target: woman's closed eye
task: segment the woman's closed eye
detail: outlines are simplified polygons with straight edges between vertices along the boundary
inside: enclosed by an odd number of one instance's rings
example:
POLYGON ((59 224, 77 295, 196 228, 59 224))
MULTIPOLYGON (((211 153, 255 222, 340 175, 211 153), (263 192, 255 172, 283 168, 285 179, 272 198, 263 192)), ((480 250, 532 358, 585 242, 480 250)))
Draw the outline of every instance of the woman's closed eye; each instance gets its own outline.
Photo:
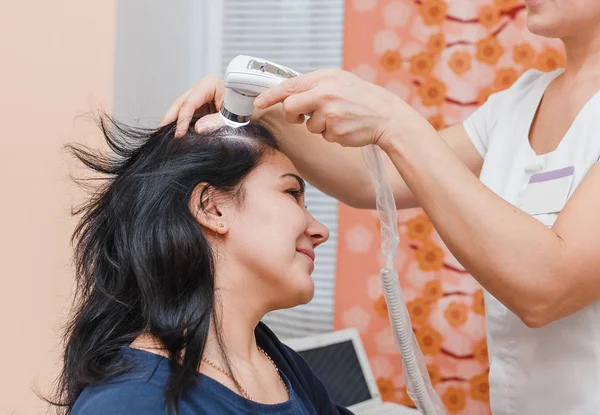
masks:
MULTIPOLYGON (((285 192, 291 195, 296 201, 300 205, 302 205, 306 188, 305 183, 303 179, 297 175, 292 173, 287 173, 281 176, 281 177, 287 180, 292 179, 295 184, 293 187, 289 187, 285 192)), ((291 182, 290 184, 287 186, 291 186, 291 182)))
POLYGON ((297 203, 300 203, 304 195, 304 190, 299 188, 294 188, 286 190, 286 193, 290 194, 295 199, 297 203))

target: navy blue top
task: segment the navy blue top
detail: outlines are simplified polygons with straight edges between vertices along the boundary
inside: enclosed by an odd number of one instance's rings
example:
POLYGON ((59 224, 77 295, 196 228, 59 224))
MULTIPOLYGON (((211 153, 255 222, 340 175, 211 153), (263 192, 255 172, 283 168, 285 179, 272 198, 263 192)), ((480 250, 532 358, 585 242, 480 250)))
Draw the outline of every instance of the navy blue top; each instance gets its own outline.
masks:
MULTIPOLYGON (((348 415, 352 412, 333 403, 321 381, 317 378, 303 358, 291 349, 280 342, 273 332, 261 322, 255 330, 257 344, 269 355, 277 366, 289 390, 289 400, 283 403, 268 405, 249 401, 210 377, 200 374, 197 382, 181 400, 180 415, 221 414, 252 414, 252 404, 256 413, 274 415, 322 415, 333 414, 348 415)), ((152 353, 123 346, 122 353, 134 366, 132 370, 107 382, 86 387, 77 400, 72 411, 71 415, 166 415, 164 389, 170 372, 167 359, 152 353)))

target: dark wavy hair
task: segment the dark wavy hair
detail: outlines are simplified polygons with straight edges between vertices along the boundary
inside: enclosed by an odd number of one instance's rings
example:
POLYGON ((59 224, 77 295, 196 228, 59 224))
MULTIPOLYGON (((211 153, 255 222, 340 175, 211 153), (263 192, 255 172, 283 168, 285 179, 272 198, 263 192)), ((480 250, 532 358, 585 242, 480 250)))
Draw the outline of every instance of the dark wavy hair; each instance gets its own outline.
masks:
MULTIPOLYGON (((243 199, 243 181, 267 153, 278 149, 276 141, 264 127, 252 124, 239 128, 224 126, 208 132, 196 133, 192 126, 183 138, 174 138, 175 123, 153 130, 126 126, 102 114, 97 120, 111 151, 107 154, 76 144, 67 145, 67 149, 86 166, 103 177, 88 200, 72 213, 81 216, 72 237, 75 248, 76 292, 73 314, 65 329, 62 373, 57 379, 55 400, 47 400, 58 407, 58 413, 70 414, 76 400, 86 386, 105 382, 132 369, 118 352, 141 334, 148 333, 160 341, 169 357, 170 375, 164 391, 167 414, 178 414, 180 399, 195 381, 212 321, 220 334, 218 316, 215 310, 215 265, 214 255, 202 228, 189 209, 191 194, 198 184, 207 183, 202 195, 210 188, 229 194, 236 201, 243 199)), ((222 339, 218 339, 229 368, 222 339)))

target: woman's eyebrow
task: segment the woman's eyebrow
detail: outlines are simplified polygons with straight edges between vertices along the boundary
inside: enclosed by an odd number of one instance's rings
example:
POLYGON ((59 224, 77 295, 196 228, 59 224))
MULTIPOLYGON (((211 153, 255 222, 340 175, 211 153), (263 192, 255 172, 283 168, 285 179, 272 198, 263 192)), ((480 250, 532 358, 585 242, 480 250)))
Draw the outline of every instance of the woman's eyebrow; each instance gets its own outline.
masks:
POLYGON ((291 177, 297 180, 300 187, 303 192, 305 189, 305 181, 299 176, 295 174, 291 173, 286 173, 281 176, 281 178, 284 178, 291 177))

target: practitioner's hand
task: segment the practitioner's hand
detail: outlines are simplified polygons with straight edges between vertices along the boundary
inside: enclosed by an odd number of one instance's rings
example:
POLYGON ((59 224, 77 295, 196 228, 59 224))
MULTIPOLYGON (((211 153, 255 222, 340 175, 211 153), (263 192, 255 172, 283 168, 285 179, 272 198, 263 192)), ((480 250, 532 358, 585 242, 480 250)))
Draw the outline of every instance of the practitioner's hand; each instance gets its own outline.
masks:
MULTIPOLYGON (((183 94, 173 102, 160 124, 161 126, 177 120, 177 126, 175 136, 180 137, 184 135, 187 131, 192 118, 218 112, 223 104, 224 94, 224 86, 222 80, 214 77, 205 77, 197 83, 194 87, 183 94)), ((195 128, 196 131, 203 129, 206 121, 214 121, 203 118, 196 123, 195 128)))
POLYGON ((327 141, 339 143, 343 146, 358 147, 370 144, 383 145, 399 132, 412 117, 422 118, 419 114, 395 95, 383 88, 364 81, 353 74, 340 70, 330 69, 321 70, 285 80, 257 97, 254 104, 258 108, 266 108, 282 101, 286 119, 290 123, 300 123, 304 121, 302 114, 312 114, 306 125, 308 130, 316 134, 322 134, 327 141))

